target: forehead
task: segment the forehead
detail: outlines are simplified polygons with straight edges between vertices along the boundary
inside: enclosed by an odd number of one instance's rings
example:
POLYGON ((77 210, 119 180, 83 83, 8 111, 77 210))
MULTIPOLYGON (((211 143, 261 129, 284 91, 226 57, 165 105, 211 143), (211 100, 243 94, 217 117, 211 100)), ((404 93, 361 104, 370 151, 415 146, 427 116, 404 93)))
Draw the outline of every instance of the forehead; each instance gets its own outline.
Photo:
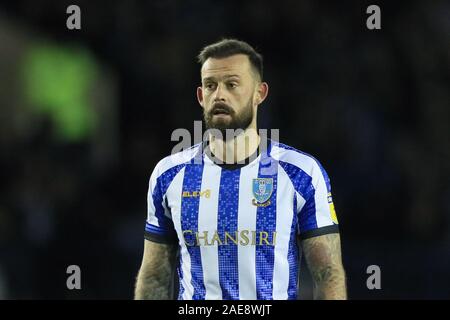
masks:
POLYGON ((233 75, 237 75, 243 77, 250 75, 251 69, 250 62, 248 56, 242 54, 238 54, 229 57, 223 58, 208 58, 203 65, 201 69, 201 75, 202 79, 208 77, 220 77, 233 75))

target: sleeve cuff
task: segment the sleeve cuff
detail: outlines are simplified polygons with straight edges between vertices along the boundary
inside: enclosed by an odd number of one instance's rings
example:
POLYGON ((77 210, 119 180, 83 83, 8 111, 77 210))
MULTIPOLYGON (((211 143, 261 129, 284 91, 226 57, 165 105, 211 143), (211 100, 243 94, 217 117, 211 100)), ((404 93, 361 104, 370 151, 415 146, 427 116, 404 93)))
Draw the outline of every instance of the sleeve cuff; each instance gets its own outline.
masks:
POLYGON ((165 235, 161 235, 149 232, 150 231, 145 231, 144 233, 144 237, 146 240, 158 243, 167 244, 175 244, 177 243, 177 239, 176 235, 170 236, 165 235))
POLYGON ((331 225, 310 230, 303 232, 299 235, 300 239, 302 240, 306 239, 323 235, 335 233, 339 233, 339 225, 335 224, 336 225, 331 225))

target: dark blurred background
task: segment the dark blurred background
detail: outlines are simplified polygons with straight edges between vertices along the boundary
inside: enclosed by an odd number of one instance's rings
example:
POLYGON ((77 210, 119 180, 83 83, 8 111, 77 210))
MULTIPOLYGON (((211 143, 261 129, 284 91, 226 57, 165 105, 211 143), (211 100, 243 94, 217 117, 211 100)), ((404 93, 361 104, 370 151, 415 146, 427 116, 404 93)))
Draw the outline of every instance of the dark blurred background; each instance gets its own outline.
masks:
MULTIPOLYGON (((202 119, 202 114, 195 97, 195 88, 200 83, 199 68, 195 58, 202 47, 223 37, 234 37, 247 41, 263 54, 265 59, 265 79, 270 85, 269 97, 259 110, 259 127, 280 129, 280 140, 317 157, 325 167, 331 179, 334 199, 341 226, 344 261, 348 277, 349 297, 355 299, 450 299, 450 74, 450 1, 395 1, 387 2, 294 0, 290 1, 132 1, 42 1, 18 0, 0 3, 0 299, 132 299, 135 277, 142 258, 148 179, 157 161, 170 153, 176 143, 169 140, 175 128, 193 129, 193 121, 202 119), (79 264, 82 274, 82 289, 70 291, 66 288, 66 267, 79 264), (366 8, 370 3, 381 6, 381 30, 368 30, 366 8), (71 3, 81 7, 81 30, 68 30, 66 9, 71 3), (367 267, 374 264, 381 267, 381 290, 367 290, 367 267)), ((311 283, 304 268, 301 278, 302 298, 311 298, 311 283)))

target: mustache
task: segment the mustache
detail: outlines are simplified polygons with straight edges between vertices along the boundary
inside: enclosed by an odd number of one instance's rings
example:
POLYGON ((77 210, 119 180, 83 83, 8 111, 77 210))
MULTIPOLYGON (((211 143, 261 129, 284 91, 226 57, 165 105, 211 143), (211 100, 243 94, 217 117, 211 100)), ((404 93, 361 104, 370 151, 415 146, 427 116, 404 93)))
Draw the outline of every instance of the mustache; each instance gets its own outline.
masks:
POLYGON ((218 103, 214 103, 210 111, 209 110, 209 114, 214 115, 215 113, 222 112, 226 113, 231 115, 234 114, 234 110, 228 105, 222 102, 216 102, 218 103))

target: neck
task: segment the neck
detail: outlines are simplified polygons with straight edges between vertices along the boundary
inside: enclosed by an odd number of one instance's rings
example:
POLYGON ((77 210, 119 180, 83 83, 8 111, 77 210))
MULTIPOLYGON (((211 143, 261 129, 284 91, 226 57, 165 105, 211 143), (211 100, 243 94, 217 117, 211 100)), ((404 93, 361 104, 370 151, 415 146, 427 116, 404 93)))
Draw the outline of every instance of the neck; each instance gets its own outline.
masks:
POLYGON ((256 152, 258 148, 260 141, 260 137, 257 132, 256 126, 251 126, 240 134, 229 140, 222 139, 218 139, 211 135, 209 137, 209 148, 216 158, 224 163, 228 164, 237 163, 243 161, 248 158, 256 152))

